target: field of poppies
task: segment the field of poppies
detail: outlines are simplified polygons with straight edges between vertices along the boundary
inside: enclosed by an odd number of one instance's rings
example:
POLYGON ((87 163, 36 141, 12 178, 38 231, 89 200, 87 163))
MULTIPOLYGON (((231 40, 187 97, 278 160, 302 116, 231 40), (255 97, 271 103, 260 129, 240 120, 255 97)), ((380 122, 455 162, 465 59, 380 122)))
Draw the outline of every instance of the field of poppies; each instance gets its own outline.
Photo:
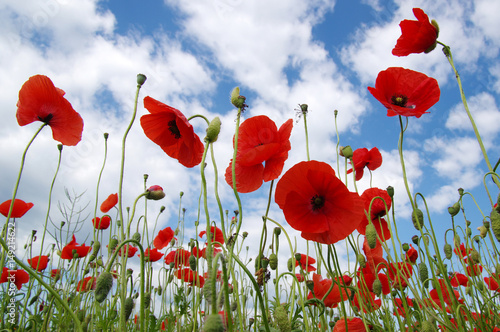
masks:
MULTIPOLYGON (((81 243, 82 233, 69 234, 70 243, 55 243, 46 225, 36 236, 41 239, 41 250, 15 250, 16 224, 36 203, 25 202, 17 193, 29 147, 47 125, 60 148, 77 145, 82 140, 83 120, 65 97, 65 93, 45 75, 33 75, 20 89, 16 116, 20 127, 39 121, 40 126, 26 146, 12 197, 0 204, 0 213, 6 217, 0 238, 1 258, 0 297, 3 315, 0 319, 0 331, 415 331, 500 331, 500 265, 497 244, 500 239, 500 198, 485 185, 489 202, 474 202, 483 217, 481 226, 473 230, 463 207, 463 199, 470 199, 464 190, 458 189, 456 203, 448 208, 452 226, 444 235, 434 228, 425 197, 411 191, 406 175, 403 141, 410 117, 420 118, 441 99, 438 81, 419 72, 399 67, 390 67, 379 73, 374 86, 367 88, 400 126, 398 148, 407 197, 411 205, 415 236, 407 239, 398 236, 398 219, 393 207, 394 189, 373 187, 359 193, 355 182, 371 175, 383 162, 380 150, 337 146, 338 159, 351 166, 343 175, 335 165, 310 159, 308 149, 306 159, 283 171, 291 146, 290 142, 293 120, 278 124, 264 114, 240 121, 247 101, 236 87, 231 93, 231 102, 236 109, 233 156, 220 180, 213 159, 221 124, 220 118, 208 119, 200 114, 187 119, 182 112, 149 96, 142 99, 148 113, 138 119, 145 135, 185 168, 199 167, 200 193, 196 238, 182 239, 184 218, 180 208, 178 228, 165 227, 151 235, 144 219, 148 211, 136 211, 138 201, 162 200, 165 196, 162 186, 144 184, 145 190, 132 202, 123 202, 126 137, 135 122, 140 90, 148 79, 139 73, 133 114, 123 137, 123 149, 119 170, 120 180, 115 193, 106 193, 107 198, 98 200, 90 220, 94 230, 89 243, 81 243), (262 236, 254 257, 246 257, 245 208, 238 195, 260 190, 264 182, 270 182, 268 205, 262 213, 262 236), (217 192, 219 181, 232 187, 238 206, 234 212, 227 211, 217 192), (201 140, 189 121, 195 116, 206 121, 206 134, 201 140), (278 219, 300 232, 301 238, 292 239, 278 219), (348 250, 348 270, 344 267, 338 254, 339 246, 348 250), (271 204, 277 204, 283 214, 275 217, 269 212, 271 204), (297 252, 297 241, 307 243, 308 253, 297 252), (218 209, 212 211, 208 205, 208 195, 216 200, 218 209), (139 258, 140 268, 133 271, 129 260, 139 258), (204 171, 212 167, 216 176, 211 179, 204 171), (207 181, 214 181, 215 193, 207 189, 207 181)), ((464 108, 473 127, 488 170, 484 177, 500 190, 500 180, 495 172, 499 162, 491 164, 468 107, 450 47, 438 41, 439 28, 420 8, 413 8, 416 20, 403 20, 400 24, 402 34, 392 52, 395 57, 441 50, 455 73, 464 108)), ((308 143, 308 105, 302 104, 299 110, 308 143)), ((69 225, 62 221, 59 229, 69 225)))

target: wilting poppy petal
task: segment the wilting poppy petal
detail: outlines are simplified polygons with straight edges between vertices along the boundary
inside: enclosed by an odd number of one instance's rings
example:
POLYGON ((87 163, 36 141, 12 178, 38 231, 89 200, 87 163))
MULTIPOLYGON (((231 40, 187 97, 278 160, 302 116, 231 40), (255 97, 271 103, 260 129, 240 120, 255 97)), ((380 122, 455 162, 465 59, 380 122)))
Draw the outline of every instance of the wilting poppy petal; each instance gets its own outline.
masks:
POLYGON ((100 209, 102 213, 106 213, 114 207, 118 202, 118 194, 116 193, 114 194, 110 194, 106 200, 101 203, 100 209))
MULTIPOLYGON (((25 213, 31 209, 34 205, 33 203, 27 203, 20 199, 15 199, 13 209, 10 217, 13 218, 21 218, 25 213)), ((8 214, 12 200, 8 200, 0 204, 0 213, 6 217, 8 216, 8 214)))
POLYGON ((84 123, 80 115, 74 110, 72 106, 64 97, 64 92, 56 88, 50 79, 46 76, 40 75, 30 77, 28 81, 24 83, 19 93, 18 107, 16 115, 18 123, 21 127, 36 121, 41 121, 48 124, 52 130, 54 140, 61 142, 63 145, 74 146, 81 140, 84 123))
POLYGON ((156 249, 160 250, 168 246, 174 237, 174 232, 170 227, 166 227, 165 229, 159 231, 158 235, 154 238, 153 244, 156 249))
POLYGON ((379 73, 376 80, 375 87, 368 87, 368 89, 373 96, 387 108, 387 116, 393 116, 397 115, 421 117, 432 106, 439 101, 440 95, 440 90, 437 81, 433 78, 429 77, 422 73, 399 67, 391 67, 379 73))
POLYGON ((42 271, 45 270, 48 264, 49 259, 47 255, 44 255, 40 256, 36 256, 31 259, 28 259, 28 262, 32 268, 38 271, 42 271), (37 267, 38 265, 38 269, 37 267))
POLYGON ((439 32, 437 27, 430 23, 428 17, 421 8, 413 8, 413 12, 418 21, 410 20, 404 20, 400 22, 400 26, 402 34, 398 39, 396 46, 392 49, 392 54, 396 56, 406 56, 413 53, 420 53, 425 52, 427 53, 431 51, 435 48, 439 32))
POLYGON ((363 202, 357 193, 350 192, 344 184, 336 177, 333 169, 326 163, 315 161, 308 161, 296 164, 282 176, 276 187, 275 200, 282 210, 289 225, 293 228, 302 232, 302 238, 326 244, 332 244, 344 239, 354 231, 361 221, 363 214, 363 202))
POLYGON ((162 103, 148 96, 144 98, 144 107, 152 114, 147 114, 141 117, 140 122, 146 136, 155 143, 159 145, 165 153, 171 157, 176 159, 183 165, 190 168, 200 164, 204 150, 204 146, 197 134, 195 134, 192 126, 184 115, 178 110, 172 107, 162 103))

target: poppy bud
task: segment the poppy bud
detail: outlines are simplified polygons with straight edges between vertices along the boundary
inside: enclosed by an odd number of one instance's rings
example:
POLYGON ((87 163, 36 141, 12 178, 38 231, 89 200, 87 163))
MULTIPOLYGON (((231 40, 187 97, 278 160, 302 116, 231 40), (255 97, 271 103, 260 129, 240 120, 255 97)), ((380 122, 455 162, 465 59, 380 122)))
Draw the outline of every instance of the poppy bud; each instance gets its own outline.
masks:
POLYGON ((416 208, 412 213, 412 220, 414 227, 418 230, 422 228, 424 224, 424 218, 423 213, 420 209, 416 208))
POLYGON ((308 110, 308 104, 299 104, 300 108, 301 108, 301 112, 304 114, 307 114, 308 110))
POLYGON ((476 229, 479 230, 480 234, 481 237, 484 238, 487 236, 488 230, 484 225, 481 226, 476 229))
POLYGON ((469 256, 469 258, 473 263, 474 264, 478 264, 480 261, 480 256, 478 251, 473 249, 469 256))
POLYGON ((410 248, 408 244, 409 243, 403 243, 402 247, 405 252, 407 252, 410 248))
POLYGON ((365 268, 366 266, 366 259, 364 255, 360 254, 358 254, 357 259, 358 262, 361 268, 365 268))
POLYGON ((285 308, 281 305, 280 305, 275 308, 274 313, 274 319, 278 326, 280 331, 290 331, 292 330, 290 321, 289 321, 287 312, 286 312, 285 308))
POLYGON ((459 188, 458 191, 459 195, 462 196, 464 195, 464 189, 463 188, 459 188))
POLYGON ((279 227, 275 227, 274 230, 274 232, 278 237, 281 233, 281 228, 279 227))
POLYGON ((312 292, 314 292, 314 281, 310 280, 307 280, 306 283, 307 288, 312 292))
POLYGON ((137 77, 137 82, 138 86, 142 86, 145 82, 147 79, 147 77, 143 74, 138 74, 137 77))
POLYGON ((217 141, 221 126, 221 122, 219 117, 215 117, 210 123, 206 131, 206 135, 205 140, 207 142, 212 143, 217 141))
POLYGON ((221 315, 217 313, 211 313, 207 318, 204 325, 203 331, 206 332, 223 332, 224 330, 224 326, 221 315))
POLYGON ((106 298, 113 285, 113 277, 111 273, 107 271, 103 271, 97 279, 96 284, 95 294, 95 298, 98 303, 102 303, 106 298))
POLYGON ((448 207, 448 211, 451 216, 453 217, 457 215, 459 213, 460 209, 460 204, 457 202, 450 207, 448 207))
POLYGON ((135 232, 132 237, 132 239, 138 242, 141 242, 141 234, 139 232, 135 232))
POLYGON ((267 267, 269 263, 269 258, 265 257, 262 257, 261 260, 261 267, 265 269, 267 269, 267 267))
POLYGON ((500 215, 496 209, 493 209, 490 215, 490 223, 493 233, 498 241, 500 241, 500 215))
POLYGON ((30 306, 34 304, 38 299, 39 295, 37 294, 34 296, 33 296, 28 304, 30 306))
POLYGON ((194 255, 190 255, 192 256, 189 256, 189 264, 190 268, 192 271, 196 271, 197 264, 196 257, 194 255))
POLYGON ((161 296, 162 294, 162 286, 161 285, 157 287, 156 290, 158 295, 161 296))
POLYGON ((118 244, 118 239, 114 238, 110 238, 112 239, 109 242, 108 247, 111 253, 112 252, 113 252, 118 244))
POLYGON ((459 247, 460 247, 461 240, 459 235, 456 233, 455 232, 454 239, 454 246, 458 248, 459 247))
POLYGON ((149 308, 150 303, 151 299, 151 294, 150 292, 146 292, 144 295, 144 300, 143 298, 144 303, 144 307, 147 308, 149 308))
POLYGON ((411 237, 413 243, 416 245, 418 245, 419 239, 420 238, 416 235, 414 235, 413 237, 412 235, 412 239, 411 237))
POLYGON ((124 306, 125 308, 125 320, 127 321, 129 318, 131 314, 134 307, 134 303, 133 298, 129 297, 125 300, 124 306))
POLYGON ((104 133, 104 135, 103 135, 105 140, 107 140, 109 137, 109 133, 104 133))
POLYGON ((382 285, 381 281, 377 278, 378 279, 375 279, 372 285, 373 293, 377 295, 379 297, 382 292, 382 285))
POLYGON ((365 232, 365 237, 370 248, 373 249, 376 247, 377 243, 377 232, 375 227, 373 223, 370 222, 366 227, 365 232))
POLYGON ((146 197, 147 199, 156 200, 160 200, 164 198, 165 196, 165 194, 162 187, 157 185, 154 185, 152 186, 146 190, 146 197))
POLYGON ((391 199, 393 198, 394 194, 394 188, 392 186, 388 186, 386 189, 387 192, 391 199))
POLYGON ((213 283, 214 282, 213 278, 210 277, 206 279, 205 284, 202 290, 203 296, 208 303, 211 304, 213 299, 212 289, 213 283))
POLYGON ((342 156, 346 158, 352 158, 353 154, 353 151, 351 147, 349 146, 345 146, 340 149, 340 156, 342 156))
POLYGON ((240 96, 240 91, 239 87, 235 87, 232 91, 230 98, 231 102, 234 106, 238 108, 243 109, 247 106, 245 103, 246 98, 244 96, 240 96))
POLYGON ((100 245, 101 246, 99 241, 95 241, 93 245, 93 254, 96 254, 96 256, 99 251, 100 249, 100 245))
POLYGON ((63 145, 62 144, 58 144, 57 147, 59 151, 62 151, 63 149, 63 145))
POLYGON ((242 234, 243 238, 246 238, 248 236, 248 232, 244 231, 242 234))
POLYGON ((296 261, 300 262, 300 261, 302 257, 303 256, 299 253, 296 253, 295 256, 296 261))
POLYGON ((269 258, 269 265, 272 270, 276 270, 276 269, 278 265, 278 258, 276 254, 274 253, 272 253, 269 258))
POLYGON ((290 258, 287 263, 287 265, 289 272, 292 272, 293 270, 293 263, 292 258, 290 258))
POLYGON ((428 269, 426 264, 424 263, 420 263, 418 266, 419 277, 420 281, 424 284, 424 287, 428 288, 428 269))
POLYGON ((160 213, 163 213, 165 209, 165 206, 161 206, 160 209, 160 213))
POLYGON ((98 258, 96 262, 98 266, 103 267, 104 267, 102 258, 98 258))
POLYGON ((447 259, 451 259, 452 255, 452 246, 450 244, 446 243, 444 247, 444 250, 445 256, 447 259))

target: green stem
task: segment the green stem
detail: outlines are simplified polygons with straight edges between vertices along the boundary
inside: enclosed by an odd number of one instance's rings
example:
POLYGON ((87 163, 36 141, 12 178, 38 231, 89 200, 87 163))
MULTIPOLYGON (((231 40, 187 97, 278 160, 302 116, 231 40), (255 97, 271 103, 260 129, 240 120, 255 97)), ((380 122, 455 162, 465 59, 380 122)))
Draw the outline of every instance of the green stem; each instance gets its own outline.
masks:
POLYGON ((308 140, 308 136, 307 119, 307 113, 305 112, 303 112, 304 123, 305 131, 305 140, 306 144, 307 160, 310 161, 309 147, 308 140))

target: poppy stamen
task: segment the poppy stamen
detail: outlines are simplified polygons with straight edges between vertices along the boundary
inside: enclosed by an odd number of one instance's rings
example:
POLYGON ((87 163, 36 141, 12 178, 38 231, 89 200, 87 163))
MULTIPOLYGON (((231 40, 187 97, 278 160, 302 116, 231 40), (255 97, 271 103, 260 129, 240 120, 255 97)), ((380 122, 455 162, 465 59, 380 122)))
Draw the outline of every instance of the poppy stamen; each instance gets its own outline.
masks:
POLYGON ((398 94, 397 95, 393 95, 391 99, 393 105, 399 106, 402 107, 406 107, 406 105, 408 101, 408 97, 404 95, 398 94))
POLYGON ((324 197, 317 195, 315 195, 315 196, 311 198, 311 203, 313 211, 315 211, 322 208, 323 207, 325 202, 324 197))
POLYGON ((51 113, 49 113, 46 117, 42 118, 41 116, 38 116, 38 119, 42 122, 46 124, 49 124, 50 120, 53 118, 53 114, 51 113))
POLYGON ((172 135, 177 139, 181 138, 181 134, 175 120, 172 120, 168 122, 168 128, 172 135))

